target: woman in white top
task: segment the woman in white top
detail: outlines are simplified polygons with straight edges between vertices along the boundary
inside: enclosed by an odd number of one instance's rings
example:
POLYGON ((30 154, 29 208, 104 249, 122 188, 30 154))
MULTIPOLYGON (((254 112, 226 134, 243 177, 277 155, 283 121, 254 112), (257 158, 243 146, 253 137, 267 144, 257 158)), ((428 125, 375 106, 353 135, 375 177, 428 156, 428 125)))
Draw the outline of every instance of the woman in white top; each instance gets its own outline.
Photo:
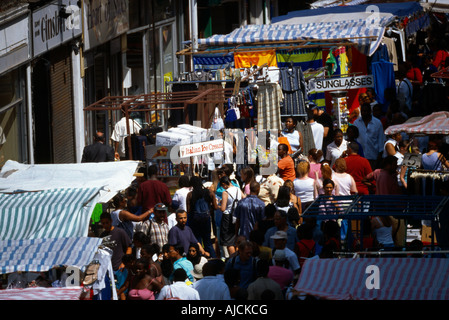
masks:
POLYGON ((394 243, 392 231, 392 222, 389 216, 375 216, 371 218, 371 224, 372 232, 378 244, 382 247, 394 247, 394 243))
POLYGON ((396 133, 391 135, 390 135, 384 145, 383 158, 387 157, 389 155, 396 155, 396 154, 399 150, 399 143, 402 139, 402 137, 401 133, 396 133))
POLYGON ((338 195, 350 195, 358 193, 358 192, 354 178, 350 174, 346 173, 347 165, 346 167, 346 162, 344 158, 338 158, 335 163, 335 170, 332 175, 332 179, 334 183, 338 185, 338 195))
MULTIPOLYGON (((232 184, 228 176, 223 176, 220 180, 220 184, 224 190, 222 194, 221 204, 219 208, 223 213, 221 221, 220 230, 220 246, 226 246, 229 254, 233 254, 235 251, 235 219, 232 215, 234 200, 239 201, 242 197, 242 191, 237 187, 232 184)), ((235 206, 238 205, 236 201, 235 206)))
POLYGON ((285 129, 281 131, 281 136, 287 138, 288 141, 293 154, 295 152, 299 149, 300 149, 303 144, 303 138, 301 134, 297 129, 296 131, 297 121, 292 117, 287 117, 285 121, 285 129))
POLYGON ((297 170, 298 178, 295 179, 293 183, 294 185, 295 195, 300 199, 302 208, 301 211, 304 212, 308 207, 315 199, 314 188, 315 180, 309 177, 308 174, 310 170, 310 166, 309 162, 305 161, 301 161, 297 166, 297 170))

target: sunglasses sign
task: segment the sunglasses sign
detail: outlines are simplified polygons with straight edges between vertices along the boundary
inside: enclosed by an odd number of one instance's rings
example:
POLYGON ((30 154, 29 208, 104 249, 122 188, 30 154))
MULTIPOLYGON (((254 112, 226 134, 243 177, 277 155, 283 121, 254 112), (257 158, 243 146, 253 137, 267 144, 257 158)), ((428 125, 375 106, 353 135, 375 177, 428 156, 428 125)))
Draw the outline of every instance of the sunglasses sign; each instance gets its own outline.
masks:
POLYGON ((363 88, 374 87, 374 80, 373 75, 364 75, 360 76, 348 77, 337 78, 321 79, 317 79, 313 80, 312 88, 313 86, 313 91, 324 91, 341 90, 356 89, 363 88))

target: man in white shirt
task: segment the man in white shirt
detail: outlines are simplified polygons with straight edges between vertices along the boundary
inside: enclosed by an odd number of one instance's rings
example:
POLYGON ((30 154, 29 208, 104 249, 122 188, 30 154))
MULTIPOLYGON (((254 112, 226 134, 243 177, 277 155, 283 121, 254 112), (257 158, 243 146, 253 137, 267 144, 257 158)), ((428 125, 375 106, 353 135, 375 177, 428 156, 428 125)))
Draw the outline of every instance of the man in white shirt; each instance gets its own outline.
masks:
MULTIPOLYGON (((290 249, 286 246, 287 244, 287 239, 288 237, 287 232, 283 231, 276 231, 276 232, 273 236, 269 237, 274 240, 274 253, 278 250, 280 250, 284 251, 286 259, 289 263, 289 269, 293 271, 295 273, 299 273, 300 269, 298 258, 295 252, 290 249)), ((273 263, 274 265, 274 261, 273 259, 273 263)))
POLYGON ((174 277, 172 285, 165 285, 161 290, 158 296, 157 300, 171 300, 169 299, 178 300, 200 300, 200 297, 198 291, 190 286, 186 283, 187 275, 185 269, 179 268, 174 271, 174 277))
MULTIPOLYGON (((128 133, 126 123, 126 117, 123 117, 115 124, 113 132, 111 136, 111 140, 113 140, 114 144, 115 155, 116 159, 120 156, 120 159, 126 159, 127 155, 126 154, 126 150, 125 145, 127 142, 126 137, 127 139, 128 133)), ((139 133, 139 131, 141 128, 140 124, 133 120, 134 119, 129 118, 129 133, 130 135, 139 133)))
POLYGON ((386 141, 382 123, 380 120, 372 116, 371 108, 369 104, 363 104, 361 107, 361 116, 354 121, 354 125, 358 128, 359 132, 359 136, 356 140, 363 146, 364 156, 367 160, 368 159, 373 170, 379 167, 377 163, 381 160, 384 147, 385 139, 386 141))
MULTIPOLYGON (((323 146, 324 132, 324 126, 320 123, 316 122, 314 116, 317 113, 313 110, 318 110, 318 106, 315 104, 309 103, 309 109, 307 110, 308 116, 307 124, 308 123, 309 124, 312 131, 313 139, 315 144, 315 148, 318 150, 322 150, 324 154, 323 146)), ((303 153, 307 155, 309 150, 303 150, 303 153)))

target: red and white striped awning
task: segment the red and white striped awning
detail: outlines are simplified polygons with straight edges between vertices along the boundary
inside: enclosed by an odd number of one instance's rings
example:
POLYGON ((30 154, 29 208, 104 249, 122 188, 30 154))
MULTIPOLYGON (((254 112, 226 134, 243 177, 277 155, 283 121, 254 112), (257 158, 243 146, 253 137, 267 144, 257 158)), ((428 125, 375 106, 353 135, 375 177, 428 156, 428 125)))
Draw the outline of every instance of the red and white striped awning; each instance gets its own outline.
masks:
POLYGON ((61 287, 63 288, 55 287, 34 287, 19 289, 10 289, 0 290, 0 300, 80 300, 80 297, 83 290, 82 287, 75 286, 73 287, 61 287))
POLYGON ((449 134, 449 112, 445 111, 439 111, 423 117, 421 118, 412 118, 402 124, 394 125, 390 126, 385 130, 385 134, 389 135, 400 132, 404 132, 410 134, 422 133, 423 134, 449 134))
POLYGON ((449 300, 449 259, 437 258, 385 258, 362 258, 354 259, 350 258, 336 259, 310 259, 306 260, 295 288, 302 293, 331 300, 449 300))

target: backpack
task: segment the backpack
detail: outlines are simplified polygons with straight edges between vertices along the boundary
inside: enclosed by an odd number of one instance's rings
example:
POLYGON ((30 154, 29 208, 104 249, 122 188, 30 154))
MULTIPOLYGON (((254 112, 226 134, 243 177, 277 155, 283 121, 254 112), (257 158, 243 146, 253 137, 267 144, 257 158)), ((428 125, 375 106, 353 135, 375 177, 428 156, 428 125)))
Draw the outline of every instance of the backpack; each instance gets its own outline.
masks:
POLYGON ((195 203, 194 208, 193 217, 196 219, 206 219, 210 217, 210 211, 209 204, 204 197, 200 197, 202 198, 197 199, 195 203))

